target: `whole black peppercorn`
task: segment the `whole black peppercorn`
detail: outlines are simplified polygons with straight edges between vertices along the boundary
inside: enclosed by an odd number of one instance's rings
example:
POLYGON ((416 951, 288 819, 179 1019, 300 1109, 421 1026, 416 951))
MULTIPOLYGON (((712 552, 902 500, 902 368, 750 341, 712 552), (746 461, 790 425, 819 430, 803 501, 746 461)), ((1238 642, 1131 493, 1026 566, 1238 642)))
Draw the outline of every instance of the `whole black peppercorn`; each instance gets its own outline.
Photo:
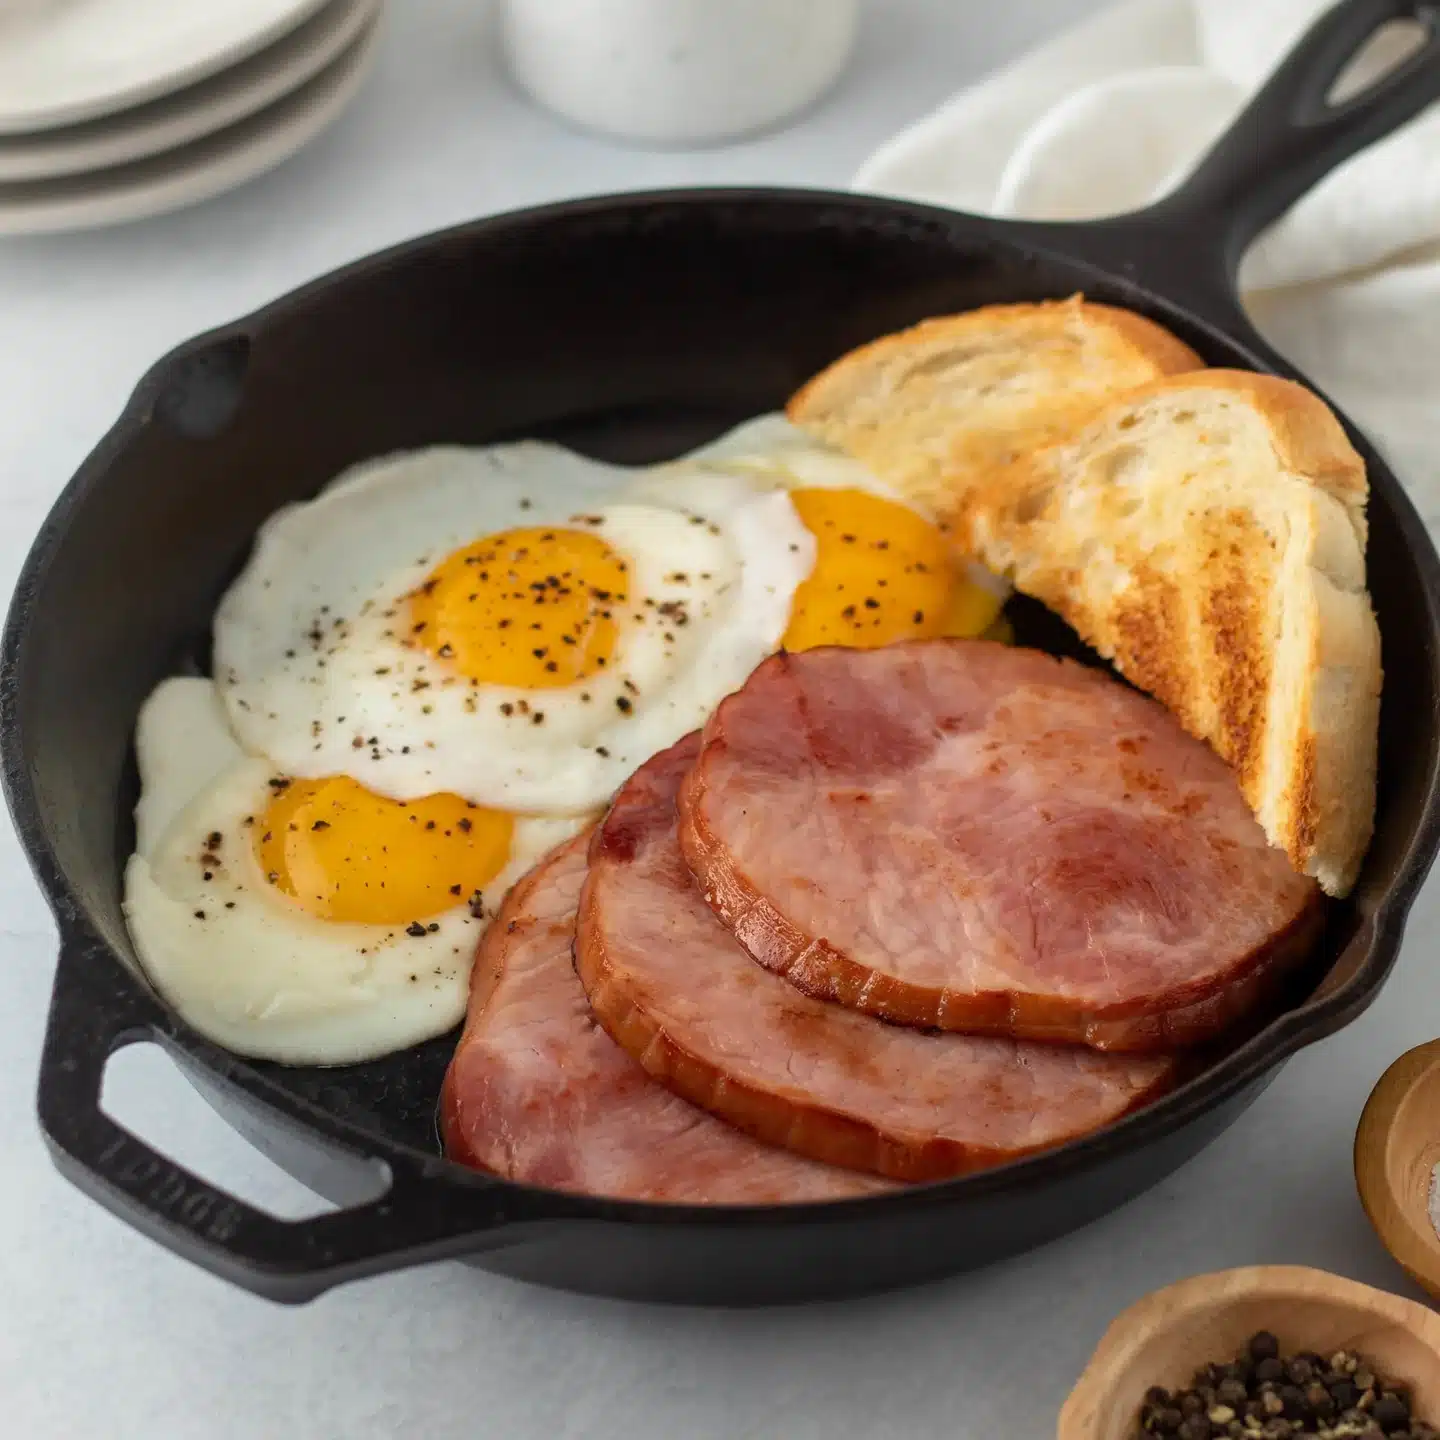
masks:
POLYGON ((1163 1435, 1173 1435, 1180 1429, 1184 1418, 1180 1412, 1171 1406, 1157 1408, 1152 1411, 1151 1427, 1154 1433, 1163 1435))
POLYGON ((1310 1363, 1302 1357, 1297 1356, 1289 1360, 1285 1366, 1286 1377, 1293 1385, 1302 1387, 1307 1385, 1314 1377, 1314 1370, 1310 1363))
POLYGON ((1257 1363, 1253 1373, 1256 1383, 1275 1383, 1282 1379, 1284 1372, 1284 1368, 1278 1357, 1271 1356, 1257 1363))
POLYGON ((1207 1408, 1201 1396, 1192 1389, 1184 1392, 1177 1397, 1179 1407, 1183 1416, 1187 1418, 1203 1414, 1207 1408))
POLYGON ((1347 1378, 1343 1378, 1329 1386, 1330 1393, 1337 1409, 1343 1411, 1351 1409, 1355 1406, 1359 1398, 1359 1391, 1352 1381, 1347 1378))
POLYGON ((1226 1378, 1217 1389, 1217 1398, 1222 1404, 1238 1409, 1248 1398, 1249 1393, 1247 1387, 1243 1381, 1233 1378, 1226 1378))
POLYGON ((1324 1385, 1318 1382, 1312 1382, 1305 1390, 1306 1400, 1314 1417, 1324 1419, 1334 1414, 1336 1408, 1335 1401, 1324 1385))
POLYGON ((1283 1406, 1283 1413, 1286 1419, 1297 1420, 1307 1418, 1309 1413, 1304 1392, 1295 1385, 1282 1385, 1277 1392, 1283 1406))
POLYGON ((1161 1408, 1168 1406, 1171 1400, 1170 1392, 1162 1387, 1156 1386, 1149 1388, 1144 1397, 1144 1403, 1152 1407, 1161 1408))
POLYGON ((1178 1432, 1179 1440, 1211 1440, 1211 1427, 1208 1418, 1202 1414, 1188 1417, 1184 1420, 1178 1432))
POLYGON ((1410 1418, 1409 1406, 1392 1392, 1386 1392, 1376 1401, 1371 1411, 1374 1420, 1387 1434, 1407 1426, 1410 1418))
POLYGON ((1279 1358, 1279 1343, 1275 1335, 1267 1331, 1260 1331, 1251 1337, 1247 1347, 1250 1358, 1256 1363, 1279 1358))

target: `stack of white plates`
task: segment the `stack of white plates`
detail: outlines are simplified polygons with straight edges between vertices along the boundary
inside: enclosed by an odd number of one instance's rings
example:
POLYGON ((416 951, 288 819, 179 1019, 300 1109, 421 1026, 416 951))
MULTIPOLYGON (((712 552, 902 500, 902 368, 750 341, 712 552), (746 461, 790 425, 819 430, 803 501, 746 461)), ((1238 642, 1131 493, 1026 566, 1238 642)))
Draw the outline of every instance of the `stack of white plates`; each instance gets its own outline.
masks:
POLYGON ((367 74, 376 46, 383 0, 0 0, 0 234, 53 232, 113 223, 171 210, 226 190, 280 163, 318 134, 349 103, 367 74))

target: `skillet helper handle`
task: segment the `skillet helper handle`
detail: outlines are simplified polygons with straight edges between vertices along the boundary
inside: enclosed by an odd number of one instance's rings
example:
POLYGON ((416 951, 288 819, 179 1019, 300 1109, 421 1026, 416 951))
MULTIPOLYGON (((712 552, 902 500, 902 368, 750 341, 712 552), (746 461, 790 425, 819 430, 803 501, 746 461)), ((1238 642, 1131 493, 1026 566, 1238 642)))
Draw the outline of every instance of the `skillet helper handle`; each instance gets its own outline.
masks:
POLYGON ((1232 280, 1246 249, 1258 235, 1340 164, 1394 131, 1440 99, 1440 0, 1345 0, 1326 13, 1303 36, 1251 102, 1179 189, 1144 214, 1148 219, 1194 223, 1205 229, 1223 228, 1225 266, 1232 280), (1350 97, 1333 104, 1329 98, 1337 80, 1377 31, 1396 19, 1416 21, 1427 31, 1422 45, 1398 66, 1350 97))
POLYGON ((108 1057, 127 1044, 166 1039, 165 1015, 158 1004, 117 967, 102 946, 63 940, 40 1067, 38 1107, 42 1131, 58 1169, 84 1192, 151 1238, 215 1274, 272 1300, 300 1304, 345 1281, 435 1259, 448 1258, 505 1243, 499 1232, 540 1215, 516 1213, 527 1197, 477 1176, 472 1189, 427 1174, 441 1163, 365 1139, 366 1155, 359 1155, 354 1139, 323 1123, 329 1143, 361 1163, 370 1162, 384 1193, 362 1205, 297 1221, 281 1220, 212 1185, 160 1153, 107 1115, 99 1101, 108 1057))

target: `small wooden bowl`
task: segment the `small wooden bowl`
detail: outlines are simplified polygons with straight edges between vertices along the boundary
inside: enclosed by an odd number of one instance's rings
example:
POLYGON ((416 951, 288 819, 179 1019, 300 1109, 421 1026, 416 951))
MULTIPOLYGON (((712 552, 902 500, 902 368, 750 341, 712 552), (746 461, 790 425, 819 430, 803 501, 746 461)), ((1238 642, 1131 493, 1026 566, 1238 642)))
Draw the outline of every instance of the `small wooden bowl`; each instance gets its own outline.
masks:
POLYGON ((1356 1181, 1363 1206, 1382 1242, 1417 1284, 1440 1299, 1440 1239, 1428 1214, 1433 1169, 1440 1160, 1440 1039, 1406 1052, 1384 1073, 1367 1102, 1357 1130, 1354 1153, 1356 1181))
POLYGON ((1422 1305, 1313 1268, 1261 1265, 1198 1276, 1153 1293, 1120 1315, 1111 1325, 1060 1413, 1057 1440, 1134 1440, 1144 1394, 1153 1385, 1182 1390, 1200 1365, 1235 1359, 1255 1332, 1268 1329, 1278 1337, 1284 1354, 1309 1349, 1328 1357, 1341 1349, 1360 1353, 1373 1363, 1383 1378, 1410 1386, 1418 1418, 1434 1424, 1440 1415, 1440 1316, 1422 1305))

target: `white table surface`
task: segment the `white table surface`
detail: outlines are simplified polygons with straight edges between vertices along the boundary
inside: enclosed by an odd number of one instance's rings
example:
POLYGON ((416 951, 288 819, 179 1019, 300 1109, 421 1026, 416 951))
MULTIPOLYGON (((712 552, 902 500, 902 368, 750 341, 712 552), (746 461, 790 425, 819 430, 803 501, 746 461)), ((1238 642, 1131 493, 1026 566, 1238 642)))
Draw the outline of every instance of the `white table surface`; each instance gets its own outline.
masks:
MULTIPOLYGON (((1369 1229, 1355 1196, 1349 1158, 1354 1126, 1370 1087, 1394 1056, 1440 1031, 1439 890, 1422 895, 1398 973, 1374 1009, 1340 1036, 1298 1057, 1250 1113, 1204 1155, 1120 1213, 1027 1257, 922 1289, 864 1301, 756 1313, 660 1309, 547 1293, 451 1263, 355 1285, 299 1310, 282 1309, 225 1286, 143 1239, 69 1187, 51 1168, 36 1132, 32 1091, 53 960, 53 929, 7 827, 0 842, 0 1435, 23 1440, 367 1440, 371 1437, 655 1437, 1047 1436, 1061 1400, 1112 1314, 1148 1290, 1195 1272, 1256 1261, 1313 1263, 1404 1292, 1408 1287, 1369 1229)), ((377 75, 354 107, 326 137, 271 176, 184 214, 98 234, 0 244, 0 575, 5 591, 51 499, 115 415, 139 372, 175 342, 363 252, 477 214, 585 192, 693 182, 843 183, 873 146, 956 87, 1092 5, 1094 0, 873 0, 858 62, 838 91, 798 124, 772 137, 714 151, 654 153, 618 148, 567 131, 510 92, 487 45, 481 0, 397 0, 377 75)), ((128 1051, 111 1069, 110 1103, 126 1120, 221 1182, 292 1215, 307 1197, 215 1120, 154 1051, 128 1051)))

